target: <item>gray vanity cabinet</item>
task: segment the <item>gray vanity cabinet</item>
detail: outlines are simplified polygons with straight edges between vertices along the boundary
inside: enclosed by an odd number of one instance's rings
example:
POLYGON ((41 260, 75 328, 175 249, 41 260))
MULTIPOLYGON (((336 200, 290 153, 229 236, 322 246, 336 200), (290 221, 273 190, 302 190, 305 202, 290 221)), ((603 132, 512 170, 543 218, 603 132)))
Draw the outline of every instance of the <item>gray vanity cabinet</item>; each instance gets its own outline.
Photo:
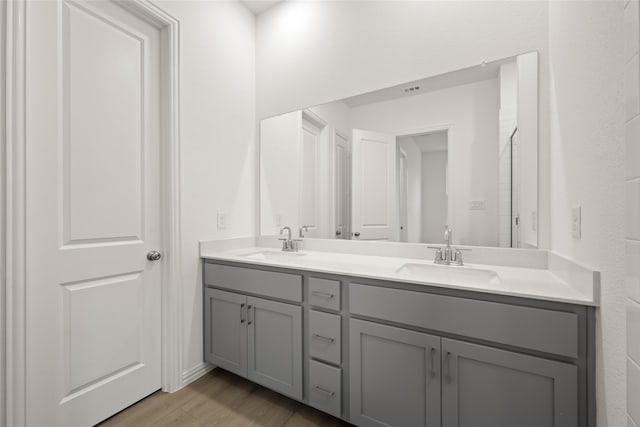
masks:
POLYGON ((302 308, 294 305, 258 298, 248 297, 248 379, 279 392, 302 400, 302 308))
POLYGON ((358 426, 509 427, 595 427, 594 356, 594 310, 589 307, 409 284, 277 268, 208 261, 204 264, 205 302, 205 360, 358 426))
POLYGON ((506 351, 480 345, 442 338, 442 427, 577 427, 578 404, 577 399, 577 367, 574 365, 506 351))
POLYGON ((350 319, 350 326, 350 422, 359 426, 441 426, 440 350, 440 338, 432 335, 355 319, 350 319))
POLYGON ((213 364, 296 399, 302 399, 302 310, 300 306, 209 288, 205 288, 205 360, 213 364))
POLYGON ((245 377, 247 376, 247 331, 245 318, 247 297, 243 295, 209 288, 205 288, 205 305, 204 309, 205 315, 204 332, 205 360, 229 371, 245 377))

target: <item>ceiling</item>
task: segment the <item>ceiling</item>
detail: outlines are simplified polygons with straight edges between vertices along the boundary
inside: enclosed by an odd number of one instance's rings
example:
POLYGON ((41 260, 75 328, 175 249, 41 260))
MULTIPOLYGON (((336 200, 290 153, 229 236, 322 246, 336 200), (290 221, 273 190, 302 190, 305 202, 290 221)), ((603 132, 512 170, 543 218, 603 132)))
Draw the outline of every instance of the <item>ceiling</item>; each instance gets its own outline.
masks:
POLYGON ((407 136, 403 136, 398 138, 399 143, 405 140, 412 140, 417 146, 420 151, 424 153, 442 151, 447 151, 448 147, 448 131, 444 130, 445 131, 439 131, 422 134, 407 136))
POLYGON ((500 65, 511 62, 515 62, 515 58, 508 58, 503 60, 495 61, 476 66, 418 80, 400 85, 382 89, 344 99, 342 100, 351 108, 373 103, 387 101, 403 97, 417 95, 433 91, 440 90, 456 86, 478 82, 498 77, 500 68, 500 65), (417 86, 421 88, 417 91, 405 92, 403 89, 417 86))
POLYGON ((241 0, 244 5, 255 15, 258 15, 283 0, 241 0))

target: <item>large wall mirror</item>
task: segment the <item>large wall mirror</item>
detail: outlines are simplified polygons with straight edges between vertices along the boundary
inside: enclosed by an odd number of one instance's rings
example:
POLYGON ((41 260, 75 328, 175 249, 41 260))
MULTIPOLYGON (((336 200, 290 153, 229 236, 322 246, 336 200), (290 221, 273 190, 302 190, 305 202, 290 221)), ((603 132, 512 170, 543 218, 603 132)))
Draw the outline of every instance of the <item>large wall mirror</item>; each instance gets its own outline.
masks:
POLYGON ((427 243, 441 243, 445 225, 453 229, 453 243, 463 245, 530 248, 538 246, 538 54, 533 52, 408 83, 265 119, 260 123, 260 228, 262 236, 278 234, 282 226, 290 226, 296 234, 303 225, 305 237, 427 243))

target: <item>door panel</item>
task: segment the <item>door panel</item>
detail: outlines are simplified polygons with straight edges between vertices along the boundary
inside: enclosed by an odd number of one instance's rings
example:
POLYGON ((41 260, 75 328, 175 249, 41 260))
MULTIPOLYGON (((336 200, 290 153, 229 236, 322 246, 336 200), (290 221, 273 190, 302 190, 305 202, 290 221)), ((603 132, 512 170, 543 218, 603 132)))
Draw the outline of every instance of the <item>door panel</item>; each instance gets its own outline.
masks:
POLYGON ((302 307, 258 298, 248 297, 248 303, 249 311, 247 324, 248 328, 248 378, 253 381, 279 392, 297 399, 302 399, 302 307))
POLYGON ((453 340, 442 339, 443 364, 442 371, 443 380, 442 389, 443 426, 448 427, 571 427, 577 426, 577 366, 453 340))
POLYGON ((350 421, 360 426, 440 426, 440 337, 360 320, 350 319, 350 421))
POLYGON ((397 221, 396 178, 396 143, 395 136, 369 131, 353 129, 353 153, 352 224, 352 230, 355 238, 362 240, 386 240, 397 239, 398 234, 395 225, 397 221))
POLYGON ((148 250, 162 250, 160 224, 159 30, 111 1, 79 2, 62 1, 30 2, 27 8, 27 31, 30 45, 27 61, 27 166, 29 187, 27 193, 27 266, 29 282, 27 289, 28 320, 27 345, 27 404, 29 425, 93 425, 161 387, 160 342, 161 263, 146 260, 148 250))
POLYGON ((247 376, 247 345, 246 310, 247 296, 208 288, 205 291, 205 360, 232 372, 245 377, 247 376))
POLYGON ((349 141, 339 133, 335 132, 335 139, 335 228, 336 239, 350 239, 350 216, 349 212, 350 200, 350 183, 351 179, 350 174, 350 154, 349 141))
POLYGON ((308 237, 320 237, 320 184, 319 179, 320 169, 321 129, 307 119, 303 113, 300 143, 300 177, 299 198, 300 202, 299 213, 299 226, 307 226, 308 230, 304 233, 308 237))
POLYGON ((62 51, 62 84, 64 88, 62 95, 63 108, 62 165, 64 199, 63 216, 64 244, 69 244, 108 239, 141 239, 143 222, 142 156, 144 128, 143 98, 144 93, 143 54, 144 41, 109 16, 69 3, 64 3, 62 25, 63 42, 62 51))

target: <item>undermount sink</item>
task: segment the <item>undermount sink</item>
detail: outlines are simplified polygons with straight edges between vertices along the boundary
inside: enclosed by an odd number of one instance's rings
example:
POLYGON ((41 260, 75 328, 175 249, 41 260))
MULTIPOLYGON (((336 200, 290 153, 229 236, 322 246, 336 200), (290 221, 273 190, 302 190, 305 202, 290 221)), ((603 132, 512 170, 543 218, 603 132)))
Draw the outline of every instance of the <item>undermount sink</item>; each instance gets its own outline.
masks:
POLYGON ((289 261, 306 255, 305 253, 277 251, 260 251, 247 254, 244 255, 245 257, 257 260, 274 261, 289 261))
POLYGON ((498 275, 495 271, 468 267, 411 263, 406 263, 396 270, 398 274, 415 278, 420 280, 456 284, 496 284, 500 283, 500 279, 498 275))

